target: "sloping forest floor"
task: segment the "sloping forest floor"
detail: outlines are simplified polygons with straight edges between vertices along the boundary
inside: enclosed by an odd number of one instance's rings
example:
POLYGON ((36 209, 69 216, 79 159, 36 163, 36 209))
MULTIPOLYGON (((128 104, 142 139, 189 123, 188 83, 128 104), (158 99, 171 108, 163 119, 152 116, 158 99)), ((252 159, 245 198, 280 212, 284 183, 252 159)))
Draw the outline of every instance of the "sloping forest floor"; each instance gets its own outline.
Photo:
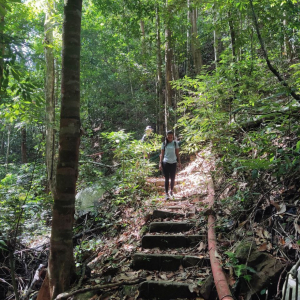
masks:
MULTIPOLYGON (((181 216, 176 221, 188 218, 197 224, 190 231, 181 234, 206 234, 208 180, 212 176, 215 187, 215 204, 213 208, 217 219, 215 226, 217 235, 218 251, 217 255, 224 270, 236 299, 281 299, 282 287, 286 274, 299 258, 300 238, 299 212, 300 208, 297 185, 291 184, 287 190, 277 186, 265 195, 271 196, 257 195, 257 200, 246 204, 237 196, 245 183, 237 184, 224 176, 222 170, 216 168, 214 157, 209 150, 205 150, 189 158, 177 175, 174 199, 165 200, 163 188, 164 180, 162 176, 148 178, 145 187, 145 196, 135 197, 132 201, 113 206, 109 194, 99 199, 96 211, 81 215, 76 219, 74 242, 75 259, 78 271, 78 280, 73 288, 74 294, 69 294, 71 299, 139 299, 137 283, 150 279, 195 284, 198 299, 215 299, 215 296, 204 296, 206 292, 198 293, 202 285, 211 291, 215 288, 207 283, 211 278, 210 266, 205 266, 200 270, 180 268, 176 271, 132 270, 132 258, 135 253, 158 254, 156 253, 173 255, 178 250, 170 249, 143 249, 141 243, 142 237, 149 233, 149 225, 153 218, 153 210, 173 211, 181 216)), ((20 284, 32 285, 23 295, 22 299, 35 299, 41 283, 42 271, 47 260, 49 245, 46 236, 44 240, 40 239, 18 250, 16 268, 20 284)), ((195 246, 182 251, 182 255, 188 254, 206 260, 210 259, 205 238, 195 246)), ((8 291, 5 299, 13 299, 13 293, 8 291)), ((7 279, 2 275, 2 284, 7 279)))

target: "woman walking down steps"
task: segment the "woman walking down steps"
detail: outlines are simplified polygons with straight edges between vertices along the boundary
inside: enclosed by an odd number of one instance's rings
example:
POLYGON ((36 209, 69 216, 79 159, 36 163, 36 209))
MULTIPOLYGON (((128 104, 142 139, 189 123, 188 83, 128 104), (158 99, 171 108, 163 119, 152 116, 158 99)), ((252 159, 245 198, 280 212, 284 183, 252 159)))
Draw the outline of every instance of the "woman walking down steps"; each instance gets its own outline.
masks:
POLYGON ((161 152, 159 165, 159 169, 164 172, 163 173, 165 178, 165 199, 169 199, 170 196, 173 197, 173 190, 175 183, 175 179, 177 164, 177 162, 180 169, 181 167, 181 163, 179 153, 179 146, 178 142, 174 140, 174 134, 171 130, 167 132, 166 138, 161 148, 161 152), (169 192, 169 179, 171 179, 171 183, 170 194, 169 192))

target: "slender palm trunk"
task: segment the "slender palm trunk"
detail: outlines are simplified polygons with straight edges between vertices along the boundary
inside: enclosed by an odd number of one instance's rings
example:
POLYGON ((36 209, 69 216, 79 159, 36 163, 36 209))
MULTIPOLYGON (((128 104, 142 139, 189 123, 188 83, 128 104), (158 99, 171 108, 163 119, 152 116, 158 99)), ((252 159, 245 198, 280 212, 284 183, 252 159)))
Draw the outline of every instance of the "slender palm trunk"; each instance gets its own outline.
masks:
POLYGON ((228 22, 230 31, 231 43, 232 50, 232 54, 234 61, 236 58, 236 38, 234 26, 231 13, 229 10, 228 15, 228 22))
POLYGON ((27 141, 26 127, 24 127, 26 126, 22 127, 21 134, 22 138, 21 139, 21 150, 22 164, 27 163, 27 155, 26 146, 27 142, 26 139, 27 141))
POLYGON ((170 26, 171 11, 168 2, 168 0, 166 0, 167 18, 166 24, 165 27, 165 124, 166 128, 171 128, 174 124, 173 120, 171 120, 171 118, 170 111, 172 107, 173 97, 173 92, 171 84, 172 78, 172 62, 173 58, 172 39, 172 32, 170 26))
POLYGON ((78 166, 80 134, 80 42, 81 20, 82 0, 65 1, 64 12, 63 35, 62 64, 62 81, 61 88, 62 100, 60 122, 59 145, 59 155, 57 167, 57 174, 56 187, 54 197, 52 229, 51 233, 50 246, 49 267, 48 272, 50 292, 50 299, 54 299, 59 294, 67 290, 74 277, 75 271, 75 267, 73 253, 73 240, 72 242, 75 205, 76 184, 78 173, 78 166))
MULTIPOLYGON (((190 36, 190 26, 188 26, 187 31, 187 41, 186 45, 187 47, 186 64, 186 70, 185 72, 186 76, 189 76, 190 72, 190 55, 191 49, 190 45, 191 41, 190 36)), ((190 0, 187 0, 187 22, 189 25, 191 17, 190 14, 191 14, 190 9, 190 0)))
MULTIPOLYGON (((0 18, 0 92, 1 90, 2 86, 3 72, 4 63, 3 65, 4 46, 4 30, 3 32, 4 25, 4 18, 2 15, 0 18)), ((3 6, 2 7, 4 10, 3 6)))
POLYGON ((6 156, 6 169, 7 169, 9 161, 10 144, 10 137, 11 131, 11 127, 9 124, 7 132, 7 141, 6 156))
POLYGON ((163 101, 164 101, 163 97, 162 78, 162 64, 161 47, 160 26, 160 21, 159 8, 157 5, 156 10, 156 33, 157 53, 157 92, 158 106, 158 133, 162 135, 164 135, 164 125, 163 127, 164 119, 163 121, 164 112, 163 101))
POLYGON ((191 13, 191 22, 192 28, 191 26, 192 31, 191 38, 191 47, 194 64, 194 68, 195 74, 199 74, 203 65, 199 39, 198 40, 197 20, 198 16, 197 9, 193 8, 192 12, 191 13))
POLYGON ((55 133, 54 129, 55 123, 55 97, 54 93, 55 81, 54 55, 53 50, 53 25, 51 21, 52 13, 51 0, 48 0, 46 4, 46 10, 44 27, 45 35, 45 53, 46 69, 45 88, 46 110, 46 161, 47 171, 48 187, 51 192, 54 193, 55 179, 55 159, 55 133))

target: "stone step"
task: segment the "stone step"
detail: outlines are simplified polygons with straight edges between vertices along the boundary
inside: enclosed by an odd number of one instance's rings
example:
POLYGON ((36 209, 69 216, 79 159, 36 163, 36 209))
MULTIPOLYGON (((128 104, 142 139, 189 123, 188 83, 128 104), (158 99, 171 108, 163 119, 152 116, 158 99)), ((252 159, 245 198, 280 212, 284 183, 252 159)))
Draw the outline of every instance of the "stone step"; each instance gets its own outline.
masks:
POLYGON ((181 265, 183 268, 194 267, 194 266, 205 267, 210 266, 210 262, 208 258, 202 258, 195 256, 174 255, 162 254, 154 254, 136 253, 133 257, 132 266, 131 264, 132 269, 137 270, 142 269, 149 270, 170 271, 174 271, 178 270, 181 265))
POLYGON ((182 208, 182 206, 168 206, 168 209, 171 210, 181 210, 182 208))
POLYGON ((188 284, 165 281, 144 281, 139 286, 139 298, 146 299, 151 299, 155 298, 162 299, 171 299, 196 298, 198 293, 192 292, 193 286, 188 284))
POLYGON ((161 249, 173 248, 192 247, 196 245, 200 242, 205 240, 205 236, 197 235, 186 235, 188 236, 180 235, 145 235, 142 239, 142 247, 145 248, 155 248, 157 247, 161 249))
POLYGON ((194 227, 195 227, 195 223, 187 222, 152 222, 150 225, 149 231, 152 232, 181 232, 188 231, 194 227))
POLYGON ((173 219, 184 217, 184 214, 171 212, 158 210, 154 210, 152 215, 152 219, 160 219, 171 218, 175 218, 173 219))
MULTIPOLYGON (((148 184, 155 185, 157 187, 164 187, 165 181, 164 177, 159 179, 153 180, 152 179, 148 179, 147 182, 148 184)), ((186 178, 178 177, 176 177, 175 180, 175 185, 178 184, 182 183, 186 181, 186 178)), ((176 190, 176 185, 175 188, 176 190)))

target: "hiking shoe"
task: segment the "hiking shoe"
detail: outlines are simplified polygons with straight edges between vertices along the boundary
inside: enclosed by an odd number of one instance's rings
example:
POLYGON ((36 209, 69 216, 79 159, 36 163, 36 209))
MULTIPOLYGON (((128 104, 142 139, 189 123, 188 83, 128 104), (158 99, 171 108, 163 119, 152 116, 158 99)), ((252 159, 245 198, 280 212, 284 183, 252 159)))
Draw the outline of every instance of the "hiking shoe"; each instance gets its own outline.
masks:
POLYGON ((169 196, 173 198, 174 196, 173 191, 170 191, 169 195, 171 195, 169 196))
POLYGON ((170 194, 166 193, 165 198, 167 201, 169 199, 169 195, 170 194))

